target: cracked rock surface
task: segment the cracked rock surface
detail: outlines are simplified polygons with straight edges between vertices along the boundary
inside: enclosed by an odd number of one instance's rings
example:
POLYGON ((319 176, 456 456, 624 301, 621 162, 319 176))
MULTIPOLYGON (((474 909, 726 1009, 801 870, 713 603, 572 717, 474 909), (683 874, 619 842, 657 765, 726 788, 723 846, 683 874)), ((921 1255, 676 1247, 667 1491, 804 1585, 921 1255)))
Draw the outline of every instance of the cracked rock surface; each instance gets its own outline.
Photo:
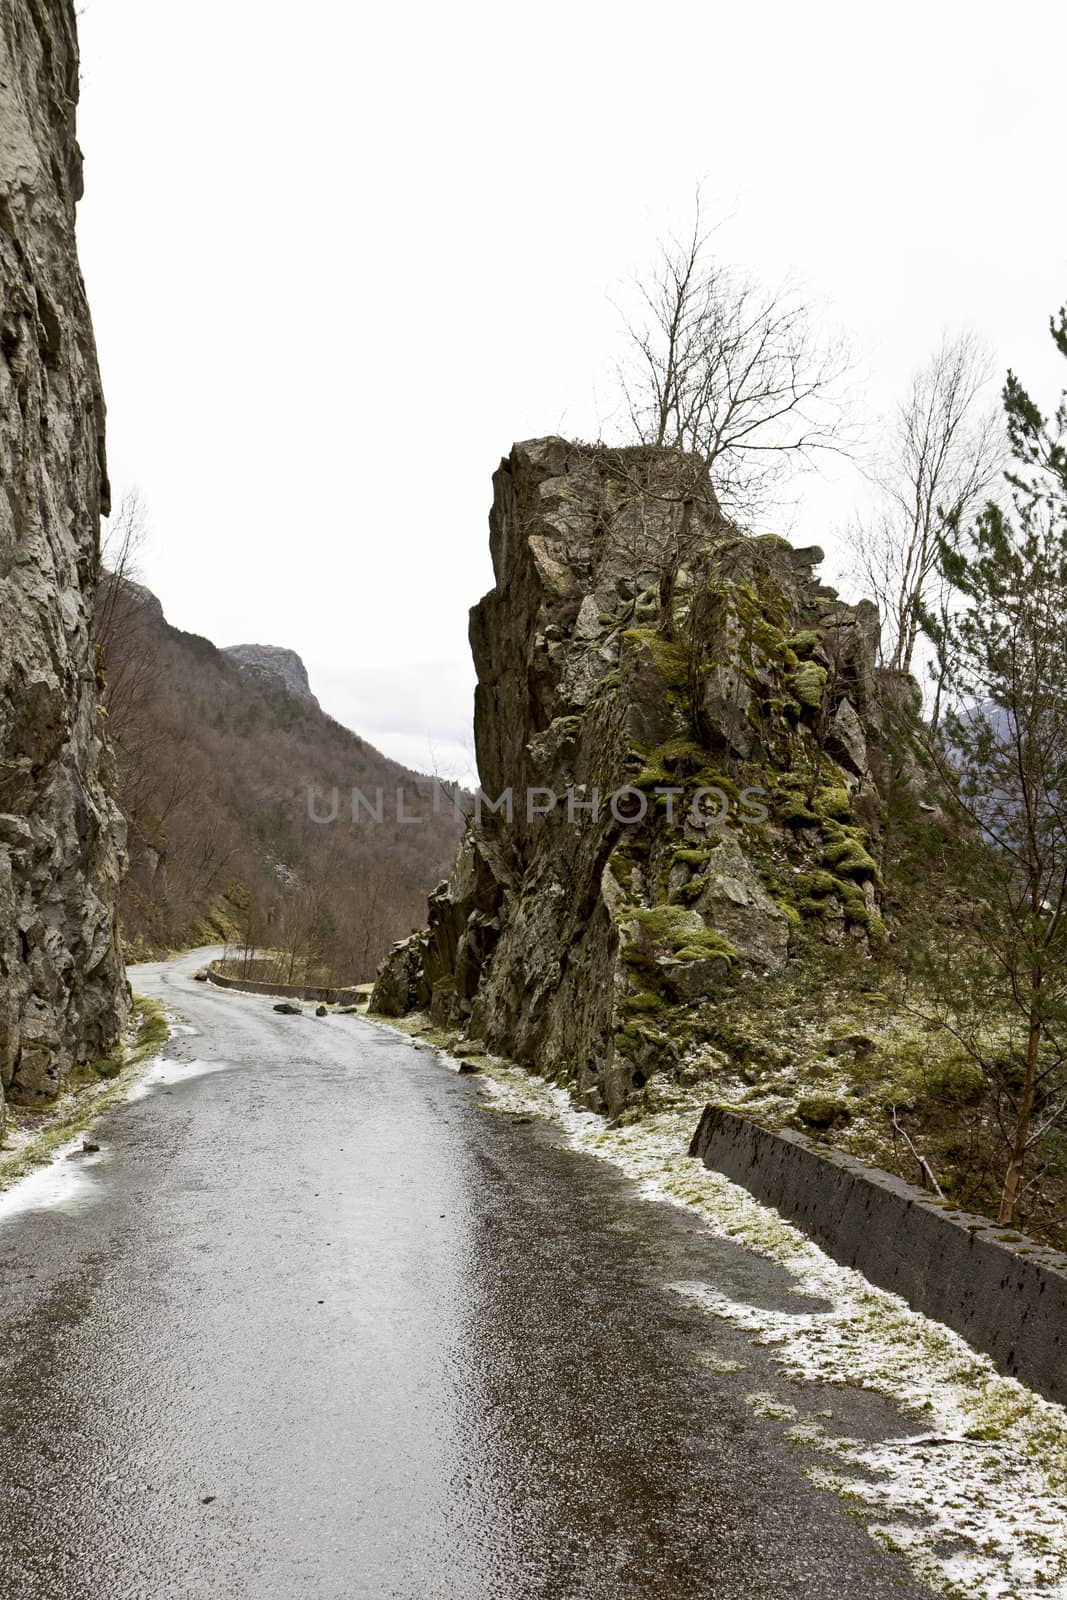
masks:
POLYGON ((103 403, 93 336, 75 243, 75 209, 83 187, 75 126, 79 62, 73 7, 64 0, 0 0, 0 509, 0 1080, 6 1093, 30 1102, 53 1094, 74 1065, 109 1053, 126 1013, 126 986, 115 923, 115 903, 124 850, 124 824, 109 794, 109 754, 103 732, 91 624, 98 571, 100 515, 108 510, 103 403))

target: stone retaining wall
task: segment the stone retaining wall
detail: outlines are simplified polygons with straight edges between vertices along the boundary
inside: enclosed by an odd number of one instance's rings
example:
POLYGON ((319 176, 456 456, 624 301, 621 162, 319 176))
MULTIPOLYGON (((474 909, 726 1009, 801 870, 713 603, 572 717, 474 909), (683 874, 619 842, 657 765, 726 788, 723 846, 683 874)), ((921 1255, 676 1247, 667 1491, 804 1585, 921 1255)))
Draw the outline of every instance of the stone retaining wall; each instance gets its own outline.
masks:
POLYGON ((705 1109, 689 1152, 740 1185, 804 1231, 841 1264, 855 1268, 875 1284, 904 1298, 913 1308, 949 1326, 994 1360, 1000 1371, 1016 1377, 1054 1401, 1067 1404, 1067 1256, 1027 1241, 1016 1233, 938 1201, 915 1186, 791 1131, 773 1132, 744 1117, 710 1105, 705 1109))
POLYGON ((367 997, 365 991, 355 987, 330 988, 310 986, 288 985, 245 978, 236 979, 225 976, 217 971, 213 962, 206 967, 208 981, 222 988, 324 1004, 355 1005, 367 997))

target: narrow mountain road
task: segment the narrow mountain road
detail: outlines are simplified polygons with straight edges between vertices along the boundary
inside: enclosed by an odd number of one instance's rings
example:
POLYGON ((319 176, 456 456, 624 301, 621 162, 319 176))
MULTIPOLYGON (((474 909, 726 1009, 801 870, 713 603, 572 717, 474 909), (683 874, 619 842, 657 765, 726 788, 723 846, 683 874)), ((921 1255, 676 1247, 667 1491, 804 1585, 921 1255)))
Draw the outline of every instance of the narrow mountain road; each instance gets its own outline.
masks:
MULTIPOLYGON (((595 1600, 890 1599, 925 1595, 898 1557, 881 1551, 837 1499, 804 1480, 802 1451, 745 1404, 745 1392, 781 1383, 747 1342, 743 1376, 719 1374, 699 1356, 731 1338, 667 1285, 703 1277, 755 1302, 802 1308, 780 1269, 706 1234, 684 1210, 647 1203, 607 1165, 564 1149, 551 1128, 487 1111, 478 1079, 458 1076, 430 1052, 359 1018, 280 1017, 267 1001, 194 984, 196 954, 133 972, 135 988, 162 997, 186 1020, 151 1088, 100 1124, 101 1156, 70 1164, 71 1186, 40 1205, 0 1204, 0 1594, 13 1600, 595 1600)), ((902 1429, 877 1400, 847 1390, 840 1414, 853 1429, 902 1429)))

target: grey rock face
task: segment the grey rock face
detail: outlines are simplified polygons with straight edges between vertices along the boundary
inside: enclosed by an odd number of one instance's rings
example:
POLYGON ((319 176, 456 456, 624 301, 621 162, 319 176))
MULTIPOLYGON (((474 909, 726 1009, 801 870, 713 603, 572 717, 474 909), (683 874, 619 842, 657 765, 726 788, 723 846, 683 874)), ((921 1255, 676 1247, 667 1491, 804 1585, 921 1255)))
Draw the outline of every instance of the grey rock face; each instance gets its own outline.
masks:
POLYGON ((91 326, 75 246, 75 207, 83 185, 74 118, 79 82, 74 7, 65 0, 0 0, 0 474, 5 492, 0 497, 0 1080, 8 1092, 27 1100, 51 1094, 74 1065, 111 1051, 126 1013, 126 990, 114 912, 124 846, 124 826, 112 801, 90 630, 98 564, 99 520, 109 501, 104 452, 104 409, 91 326))
POLYGON ((427 940, 417 935, 396 944, 383 966, 372 994, 369 1010, 385 1016, 402 1016, 412 1011, 425 1009, 429 1005, 430 988, 425 976, 424 967, 427 950, 427 940))
POLYGON ((251 644, 226 647, 223 653, 236 662, 239 667, 277 688, 282 688, 297 699, 320 710, 319 702, 312 692, 306 668, 300 656, 293 650, 282 647, 251 644))
POLYGON ((797 551, 779 538, 748 538, 724 523, 706 480, 688 517, 686 546, 678 560, 680 509, 694 482, 694 462, 672 451, 591 449, 551 438, 516 445, 495 476, 490 531, 496 586, 472 611, 470 635, 477 672, 475 735, 483 791, 495 803, 510 791, 513 806, 484 810, 461 845, 450 879, 431 896, 428 929, 397 946, 384 964, 370 1006, 395 1013, 420 1008, 540 1072, 575 1084, 584 1102, 616 1112, 658 1071, 668 1070, 711 1020, 722 983, 757 983, 784 965, 794 930, 806 923, 823 939, 865 941, 881 925, 856 800, 877 816, 877 800, 867 762, 869 707, 876 695, 876 613, 844 604, 813 576, 819 550, 797 551))

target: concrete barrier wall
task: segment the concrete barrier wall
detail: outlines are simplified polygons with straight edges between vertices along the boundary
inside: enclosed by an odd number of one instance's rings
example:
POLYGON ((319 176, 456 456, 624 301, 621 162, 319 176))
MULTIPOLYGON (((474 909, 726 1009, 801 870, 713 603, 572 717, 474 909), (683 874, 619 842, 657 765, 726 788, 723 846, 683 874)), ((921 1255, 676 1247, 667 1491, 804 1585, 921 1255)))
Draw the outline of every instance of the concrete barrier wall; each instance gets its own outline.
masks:
POLYGON ((222 988, 324 1004, 355 1005, 366 996, 356 987, 336 988, 290 985, 260 981, 249 978, 230 978, 217 972, 213 964, 208 964, 207 971, 208 981, 222 988))
POLYGON ((989 1222, 931 1198, 925 1191, 793 1132, 773 1132, 748 1119, 714 1106, 706 1107, 689 1152, 734 1181, 803 1230, 839 1263, 859 1270, 871 1282, 904 1298, 913 1308, 949 1326, 994 1360, 999 1369, 1061 1403, 1067 1403, 1067 1256, 1035 1244, 989 1222))

